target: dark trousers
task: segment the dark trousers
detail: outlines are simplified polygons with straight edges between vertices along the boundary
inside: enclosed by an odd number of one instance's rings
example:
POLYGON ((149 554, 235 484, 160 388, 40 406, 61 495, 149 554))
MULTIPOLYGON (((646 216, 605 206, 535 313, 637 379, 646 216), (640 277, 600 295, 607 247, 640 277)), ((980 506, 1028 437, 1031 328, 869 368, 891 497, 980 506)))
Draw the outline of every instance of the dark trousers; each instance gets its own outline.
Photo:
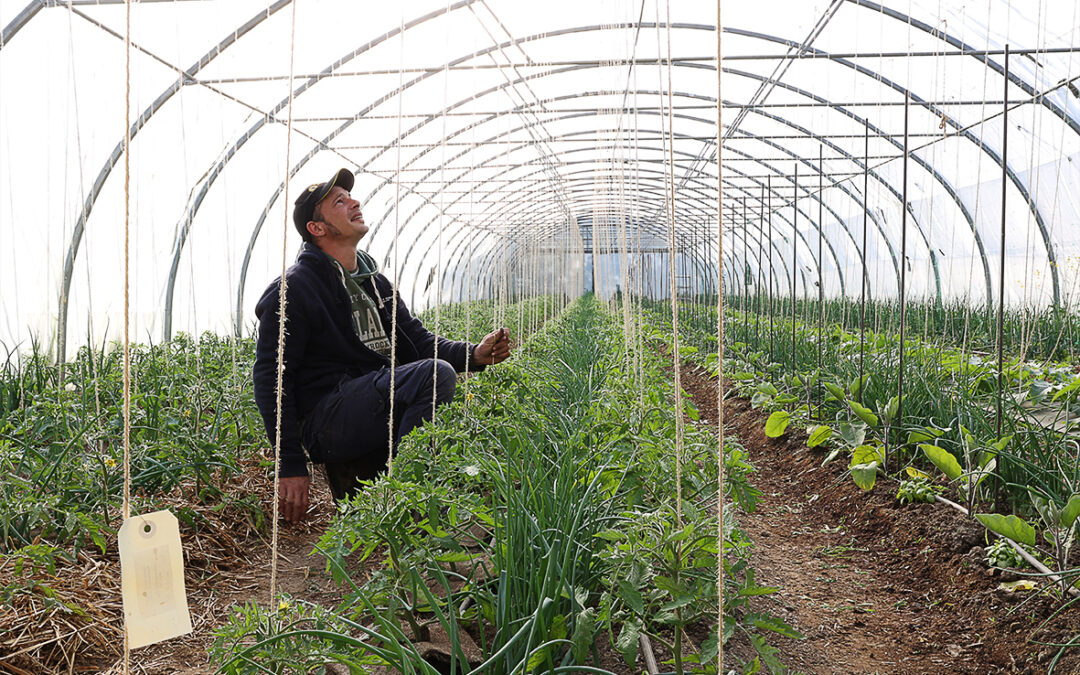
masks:
MULTIPOLYGON (((355 378, 346 378, 316 406, 304 423, 302 440, 314 462, 324 464, 328 480, 335 500, 358 491, 357 481, 373 479, 386 469, 390 448, 390 397, 391 371, 389 367, 355 378)), ((393 413, 393 447, 395 451, 402 437, 432 417, 432 402, 442 404, 453 400, 457 377, 453 366, 444 360, 424 359, 397 367, 394 372, 393 413)))

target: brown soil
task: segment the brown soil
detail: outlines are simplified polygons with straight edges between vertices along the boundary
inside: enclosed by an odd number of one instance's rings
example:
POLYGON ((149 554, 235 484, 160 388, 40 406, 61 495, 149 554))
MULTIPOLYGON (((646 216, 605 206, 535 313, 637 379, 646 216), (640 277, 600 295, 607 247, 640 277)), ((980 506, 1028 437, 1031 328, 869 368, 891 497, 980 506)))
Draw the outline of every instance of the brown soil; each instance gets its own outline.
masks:
MULTIPOLYGON (((1013 594, 997 589, 1007 573, 987 568, 982 560, 983 530, 949 507, 926 504, 901 506, 895 498, 895 485, 885 483, 864 494, 845 474, 846 461, 837 460, 822 468, 823 453, 805 447, 805 432, 790 430, 781 440, 764 436, 765 413, 751 408, 748 401, 729 396, 724 403, 725 431, 741 440, 757 470, 750 481, 764 493, 755 513, 738 515, 739 523, 755 544, 752 561, 758 583, 780 588, 778 593, 762 598, 755 611, 767 611, 796 627, 806 639, 768 638, 782 653, 781 659, 794 673, 971 674, 1045 674, 1057 650, 1040 642, 1066 642, 1080 632, 1080 617, 1074 609, 1040 627, 1061 603, 1029 592, 1013 594)), ((683 372, 683 384, 706 420, 717 421, 716 381, 699 372, 683 372)), ((1055 674, 1080 674, 1080 648, 1073 648, 1056 664, 1055 674)), ((727 668, 752 657, 752 647, 732 639, 727 668)))

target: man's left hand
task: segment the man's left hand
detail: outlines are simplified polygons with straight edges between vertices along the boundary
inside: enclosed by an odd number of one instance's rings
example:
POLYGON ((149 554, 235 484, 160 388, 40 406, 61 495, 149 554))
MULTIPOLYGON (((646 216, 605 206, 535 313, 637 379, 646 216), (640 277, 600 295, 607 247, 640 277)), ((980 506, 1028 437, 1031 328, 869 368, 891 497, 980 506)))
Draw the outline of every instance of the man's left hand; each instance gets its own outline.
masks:
POLYGON ((474 350, 473 358, 478 364, 489 365, 500 363, 510 356, 511 348, 510 336, 507 328, 500 328, 484 337, 474 350))

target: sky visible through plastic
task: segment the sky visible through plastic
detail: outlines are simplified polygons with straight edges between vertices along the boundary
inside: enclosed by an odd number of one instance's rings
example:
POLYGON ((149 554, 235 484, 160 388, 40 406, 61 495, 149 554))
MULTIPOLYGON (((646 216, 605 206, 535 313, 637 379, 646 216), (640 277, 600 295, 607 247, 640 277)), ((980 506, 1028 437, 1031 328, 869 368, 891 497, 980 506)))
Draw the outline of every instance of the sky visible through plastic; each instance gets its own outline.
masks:
MULTIPOLYGON (((907 264, 908 298, 960 299, 976 306, 997 298, 1003 176, 1005 181, 1005 296, 1007 303, 1075 307, 1080 281, 1080 4, 1070 0, 805 0, 722 1, 723 167, 717 173, 717 5, 694 0, 521 3, 513 0, 382 3, 306 0, 295 6, 283 0, 146 0, 132 5, 130 194, 133 337, 154 343, 175 332, 250 332, 255 300, 280 272, 283 242, 290 261, 300 244, 285 207, 303 187, 348 166, 372 232, 363 242, 413 306, 514 293, 616 291, 621 259, 644 274, 643 291, 668 298, 669 224, 674 221, 680 293, 715 289, 718 211, 723 222, 724 283, 772 284, 780 292, 814 295, 819 273, 827 295, 859 297, 863 247, 871 298, 896 298, 901 264, 907 264), (909 91, 908 252, 901 261, 904 101, 909 91), (1003 173, 1003 96, 1009 101, 1007 163, 1003 173), (1011 48, 1009 89, 1004 84, 1005 44, 1011 48), (674 218, 664 195, 674 179, 674 218)), ((123 247, 124 3, 118 2, 0 0, 0 287, 0 341, 8 351, 37 341, 52 352, 63 325, 63 349, 121 337, 123 247)))

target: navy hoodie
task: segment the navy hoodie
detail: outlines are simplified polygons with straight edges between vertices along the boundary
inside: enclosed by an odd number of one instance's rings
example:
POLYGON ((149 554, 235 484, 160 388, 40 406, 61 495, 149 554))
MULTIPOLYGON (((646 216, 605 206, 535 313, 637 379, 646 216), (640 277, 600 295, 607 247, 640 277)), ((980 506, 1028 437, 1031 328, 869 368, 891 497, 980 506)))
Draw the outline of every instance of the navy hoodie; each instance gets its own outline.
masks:
MULTIPOLYGON (((314 244, 305 243, 295 264, 286 271, 286 327, 282 397, 280 477, 307 476, 305 453, 301 443, 300 424, 316 406, 342 379, 357 377, 391 365, 389 359, 366 347, 352 328, 352 304, 332 259, 314 244)), ((253 377, 255 400, 264 420, 271 447, 275 440, 280 277, 268 286, 256 306, 258 329, 253 377)), ((483 370, 472 359, 473 344, 438 338, 427 330, 398 296, 396 354, 399 365, 435 356, 435 345, 438 340, 438 357, 448 362, 459 372, 483 370)), ((387 335, 391 337, 393 286, 382 274, 375 274, 360 284, 376 301, 379 316, 387 335)))

